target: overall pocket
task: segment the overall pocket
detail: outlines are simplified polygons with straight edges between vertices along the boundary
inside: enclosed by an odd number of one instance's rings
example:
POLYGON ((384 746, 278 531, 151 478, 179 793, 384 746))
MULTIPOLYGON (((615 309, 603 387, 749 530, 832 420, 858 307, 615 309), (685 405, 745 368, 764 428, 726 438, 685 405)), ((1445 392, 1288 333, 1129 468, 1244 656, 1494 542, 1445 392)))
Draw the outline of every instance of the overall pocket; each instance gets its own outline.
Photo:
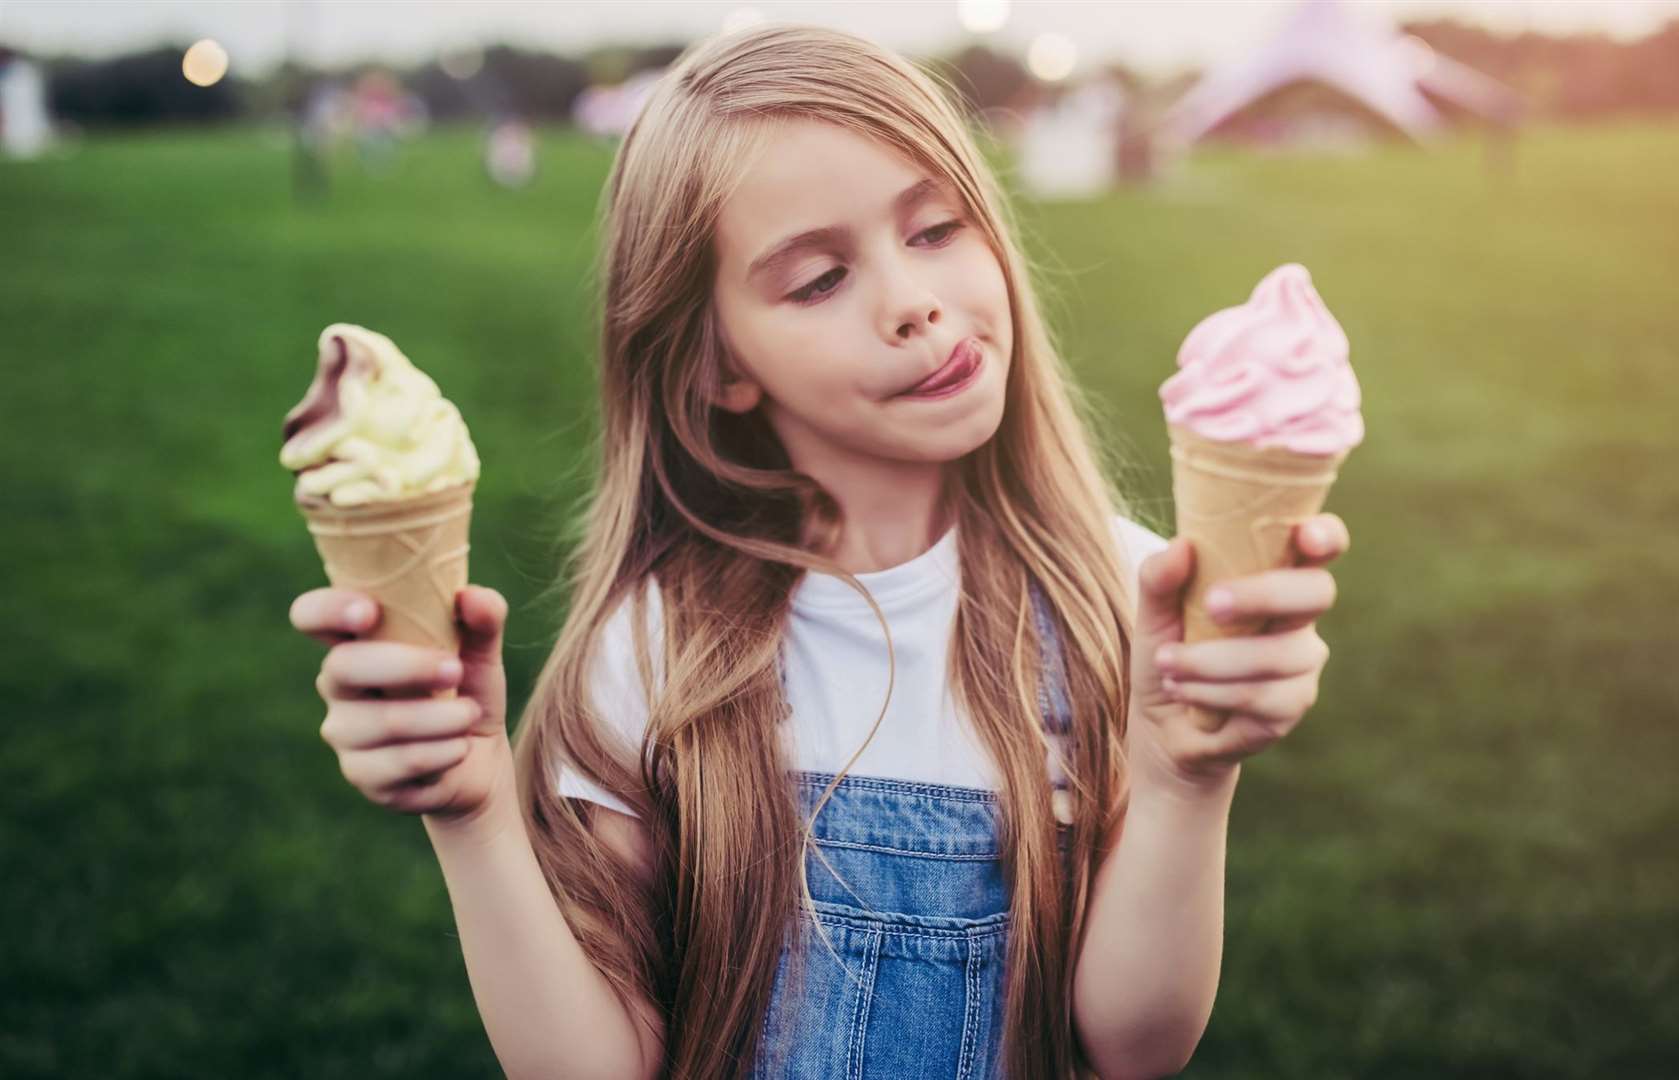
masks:
POLYGON ((899 1080, 908 1076, 930 1080, 993 1080, 997 1073, 996 1046, 1000 1038, 1002 977, 1009 922, 1006 912, 975 919, 877 912, 818 900, 816 922, 801 912, 798 942, 783 953, 753 1075, 764 1080, 899 1080), (802 987, 791 980, 792 948, 797 948, 805 966, 802 987))

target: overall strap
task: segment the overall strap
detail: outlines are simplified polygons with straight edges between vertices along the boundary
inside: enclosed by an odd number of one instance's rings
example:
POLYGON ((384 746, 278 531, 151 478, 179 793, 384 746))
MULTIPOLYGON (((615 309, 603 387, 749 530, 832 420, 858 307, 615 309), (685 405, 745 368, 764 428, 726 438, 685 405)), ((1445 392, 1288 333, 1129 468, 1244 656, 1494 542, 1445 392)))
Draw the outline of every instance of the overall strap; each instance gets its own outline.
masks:
POLYGON ((1028 582, 1041 649, 1044 659, 1038 690, 1039 708, 1047 729, 1057 733, 1065 733, 1071 725, 1071 707, 1067 692, 1064 660, 1059 633, 1051 613, 1050 603, 1035 578, 1029 578, 1028 582))

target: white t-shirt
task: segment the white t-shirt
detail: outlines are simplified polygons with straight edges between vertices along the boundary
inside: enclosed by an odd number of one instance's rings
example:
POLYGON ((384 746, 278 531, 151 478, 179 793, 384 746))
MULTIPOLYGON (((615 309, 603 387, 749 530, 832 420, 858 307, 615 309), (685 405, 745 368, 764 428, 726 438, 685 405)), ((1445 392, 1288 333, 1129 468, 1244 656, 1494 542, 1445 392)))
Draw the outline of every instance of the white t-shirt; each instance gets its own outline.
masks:
MULTIPOLYGON (((855 575, 875 599, 890 626, 897 667, 887 710, 872 738, 868 738, 888 689, 888 658, 879 622, 863 598, 839 577, 807 571, 795 589, 784 639, 790 722, 784 727, 788 759, 795 769, 836 774, 864 741, 868 743, 846 774, 996 790, 999 779, 990 758, 949 693, 947 671, 949 645, 959 597, 959 565, 954 526, 927 551, 893 568, 855 575)), ((647 716, 647 705, 634 658, 628 598, 606 621, 590 684, 596 711, 622 737, 625 762, 637 760, 647 716)), ((1134 568, 1169 541, 1118 514, 1112 522, 1134 568)), ((629 806, 562 762, 556 780, 559 794, 585 798, 633 815, 629 806)), ((648 589, 647 617, 655 680, 662 678, 660 656, 661 597, 655 580, 648 589)), ((1052 750, 1048 761, 1052 784, 1064 782, 1052 750)), ((1046 731, 1053 744, 1062 737, 1046 731)))

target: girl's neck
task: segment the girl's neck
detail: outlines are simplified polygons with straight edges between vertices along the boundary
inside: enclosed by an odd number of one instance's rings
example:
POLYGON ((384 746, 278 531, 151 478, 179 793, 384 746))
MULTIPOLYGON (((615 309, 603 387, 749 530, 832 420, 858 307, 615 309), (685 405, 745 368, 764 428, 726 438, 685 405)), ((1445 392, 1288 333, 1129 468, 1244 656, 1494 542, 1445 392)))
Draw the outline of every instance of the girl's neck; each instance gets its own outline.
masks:
POLYGON ((938 462, 924 465, 894 466, 888 476, 817 477, 840 504, 844 521, 838 542, 825 553, 852 574, 876 572, 906 563, 929 549, 948 531, 953 519, 945 494, 946 467, 938 462))

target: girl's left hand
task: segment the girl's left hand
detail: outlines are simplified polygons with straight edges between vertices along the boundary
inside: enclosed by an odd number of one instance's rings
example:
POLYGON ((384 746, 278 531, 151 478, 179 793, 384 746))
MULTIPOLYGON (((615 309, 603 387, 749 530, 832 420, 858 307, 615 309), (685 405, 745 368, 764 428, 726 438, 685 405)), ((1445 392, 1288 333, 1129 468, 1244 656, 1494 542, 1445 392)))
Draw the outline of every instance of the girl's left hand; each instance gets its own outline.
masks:
POLYGON ((1131 701, 1127 740, 1134 782, 1163 781, 1181 786, 1214 787, 1227 780, 1242 760, 1259 752, 1291 732, 1317 699, 1320 676, 1330 649, 1315 631, 1315 620, 1333 606, 1337 586, 1325 566, 1350 548, 1350 534, 1338 515, 1322 513, 1298 525, 1293 536, 1294 566, 1225 581, 1233 600, 1234 617, 1262 616, 1271 620, 1260 635, 1183 644, 1183 598, 1194 568, 1194 545, 1183 536, 1142 563, 1138 616, 1131 661, 1131 701), (1222 724, 1211 731, 1196 725, 1189 703, 1221 711, 1222 724))

